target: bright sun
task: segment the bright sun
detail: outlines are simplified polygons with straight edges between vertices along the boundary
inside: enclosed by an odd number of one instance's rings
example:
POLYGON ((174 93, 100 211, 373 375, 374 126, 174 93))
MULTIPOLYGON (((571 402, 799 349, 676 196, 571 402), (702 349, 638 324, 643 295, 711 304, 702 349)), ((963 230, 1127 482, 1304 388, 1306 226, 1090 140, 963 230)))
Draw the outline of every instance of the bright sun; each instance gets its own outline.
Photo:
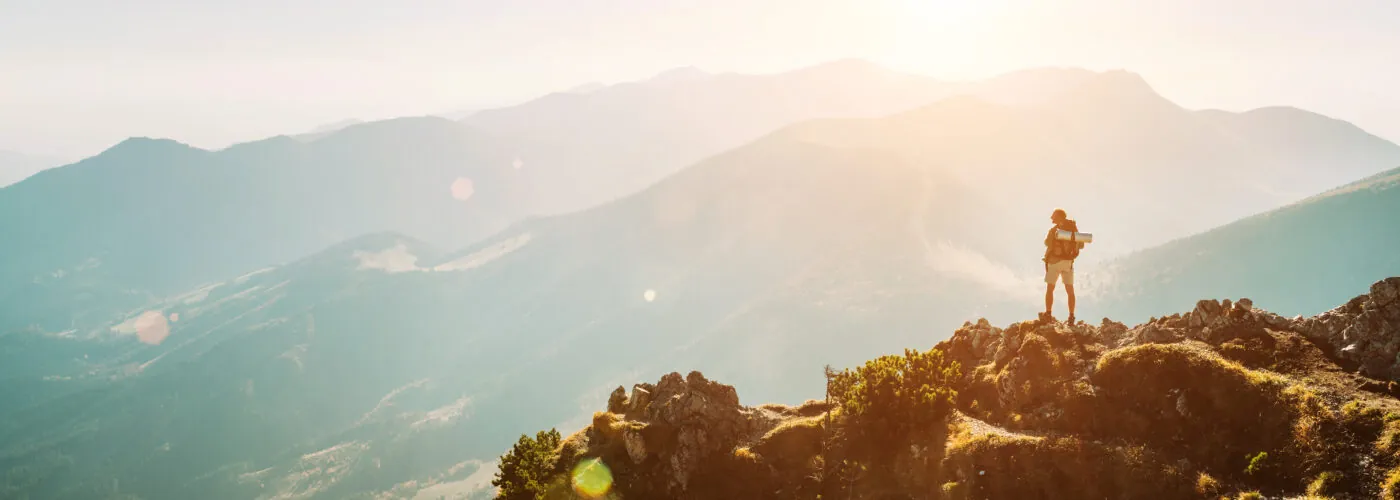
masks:
POLYGON ((987 2, 975 0, 902 0, 905 14, 917 22, 933 27, 941 28, 961 25, 974 20, 987 10, 987 2))
POLYGON ((969 47, 982 47, 1007 41, 1000 39, 1007 35, 997 21, 997 13, 1006 6, 996 0, 897 0, 895 25, 897 33, 894 49, 890 55, 900 63, 916 67, 932 65, 948 70, 981 57, 976 50, 969 50, 969 47))

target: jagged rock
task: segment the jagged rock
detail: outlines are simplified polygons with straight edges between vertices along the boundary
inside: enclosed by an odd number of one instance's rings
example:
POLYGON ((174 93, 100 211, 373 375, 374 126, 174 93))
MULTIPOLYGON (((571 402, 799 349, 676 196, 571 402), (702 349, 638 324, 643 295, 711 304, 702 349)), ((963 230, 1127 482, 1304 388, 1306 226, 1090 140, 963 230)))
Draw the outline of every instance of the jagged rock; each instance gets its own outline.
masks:
POLYGON ((1136 343, 1169 343, 1181 340, 1181 336, 1176 332, 1168 328, 1154 324, 1146 324, 1134 330, 1136 339, 1136 343))
POLYGON ((1400 352, 1400 277, 1394 277, 1374 283, 1370 288, 1370 293, 1357 297, 1346 304, 1311 318, 1295 323, 1303 333, 1313 339, 1331 346, 1343 359, 1356 363, 1364 374, 1374 377, 1395 380, 1400 377, 1400 362, 1396 359, 1400 352))
POLYGON ((777 425, 785 416, 741 406, 734 387, 709 380, 697 370, 684 377, 675 372, 664 375, 656 384, 636 384, 624 406, 626 411, 596 418, 589 430, 587 443, 590 449, 607 453, 603 459, 613 464, 629 464, 625 469, 615 469, 631 487, 651 493, 639 495, 644 498, 701 498, 703 494, 689 492, 697 475, 714 474, 706 468, 723 462, 738 446, 751 444, 777 425))
POLYGON ((631 396, 627 402, 628 404, 627 413, 634 414, 639 414, 645 411, 652 399, 650 390, 639 384, 634 385, 631 396))
POLYGON ((1257 316, 1269 327, 1278 330, 1291 330, 1296 329, 1293 320, 1271 312, 1265 311, 1255 311, 1257 316))
POLYGON ((1252 311, 1253 307, 1253 303, 1251 299, 1245 298, 1240 298, 1236 303, 1236 307, 1246 311, 1252 311))
POLYGON ((972 347, 974 351, 980 353, 992 339, 1000 334, 1001 330, 992 326, 985 318, 980 318, 974 328, 971 324, 965 328, 970 328, 973 333, 972 342, 972 347))
POLYGON ((614 413, 623 413, 626 409, 627 395, 624 387, 618 386, 610 395, 607 405, 607 411, 614 413))
POLYGON ((644 438, 640 432, 628 430, 623 433, 624 445, 628 455, 634 464, 641 464, 645 459, 647 455, 647 450, 644 438))
POLYGON ((1119 344, 1129 329, 1125 324, 1113 321, 1107 318, 1104 318, 1098 331, 1099 335, 1104 345, 1115 346, 1119 344))

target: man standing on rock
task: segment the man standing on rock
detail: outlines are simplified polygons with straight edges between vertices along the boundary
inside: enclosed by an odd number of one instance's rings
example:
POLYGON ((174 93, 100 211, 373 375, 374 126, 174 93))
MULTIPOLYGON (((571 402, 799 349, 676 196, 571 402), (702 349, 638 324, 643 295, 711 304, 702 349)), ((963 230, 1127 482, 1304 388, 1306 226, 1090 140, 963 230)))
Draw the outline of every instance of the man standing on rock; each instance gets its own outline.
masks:
POLYGON ((1067 322, 1072 325, 1075 321, 1075 294, 1073 284, 1073 264, 1083 243, 1057 239, 1056 230, 1078 232, 1076 221, 1067 218, 1065 210, 1057 209, 1052 212, 1051 220, 1055 225, 1048 231, 1045 242, 1047 248, 1043 260, 1045 264, 1045 281, 1047 285, 1045 299, 1046 311, 1041 315, 1044 320, 1052 320, 1053 298, 1055 286, 1058 280, 1063 279, 1068 298, 1069 317, 1067 322))

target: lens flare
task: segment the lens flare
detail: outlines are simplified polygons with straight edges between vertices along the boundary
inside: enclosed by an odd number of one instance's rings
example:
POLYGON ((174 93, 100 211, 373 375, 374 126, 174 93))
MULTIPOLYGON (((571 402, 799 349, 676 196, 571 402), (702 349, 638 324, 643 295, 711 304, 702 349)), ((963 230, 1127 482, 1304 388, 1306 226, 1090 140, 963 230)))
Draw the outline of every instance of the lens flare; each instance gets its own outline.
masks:
POLYGON ((613 480, 610 470, 599 458, 591 458, 580 461, 574 468, 571 475, 573 488, 576 493, 586 498, 593 499, 601 498, 608 494, 611 488, 613 480))
POLYGON ((466 201, 474 195, 474 184, 471 179, 464 177, 459 177, 454 180, 450 187, 451 194, 455 200, 466 201))

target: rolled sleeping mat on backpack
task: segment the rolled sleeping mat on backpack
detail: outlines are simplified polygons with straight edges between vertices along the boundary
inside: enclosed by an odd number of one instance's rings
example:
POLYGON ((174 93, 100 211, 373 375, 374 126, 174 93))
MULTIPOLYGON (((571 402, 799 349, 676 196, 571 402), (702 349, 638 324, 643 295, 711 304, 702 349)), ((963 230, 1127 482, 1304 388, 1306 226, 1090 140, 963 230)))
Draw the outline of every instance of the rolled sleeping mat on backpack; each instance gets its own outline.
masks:
POLYGON ((1056 235, 1057 239, 1067 241, 1073 241, 1085 243, 1091 243, 1093 239, 1093 235, 1089 233, 1077 232, 1072 232, 1064 230, 1056 230, 1056 235))

